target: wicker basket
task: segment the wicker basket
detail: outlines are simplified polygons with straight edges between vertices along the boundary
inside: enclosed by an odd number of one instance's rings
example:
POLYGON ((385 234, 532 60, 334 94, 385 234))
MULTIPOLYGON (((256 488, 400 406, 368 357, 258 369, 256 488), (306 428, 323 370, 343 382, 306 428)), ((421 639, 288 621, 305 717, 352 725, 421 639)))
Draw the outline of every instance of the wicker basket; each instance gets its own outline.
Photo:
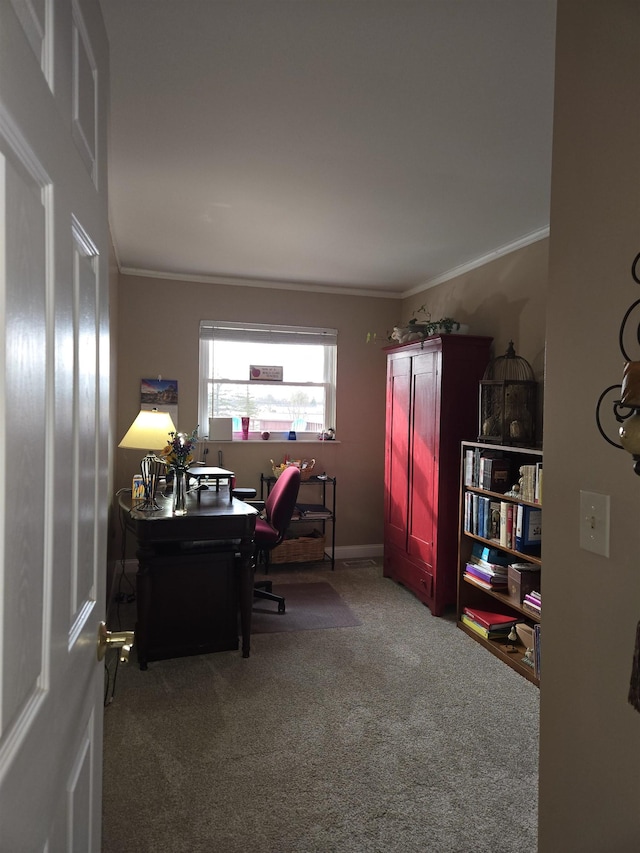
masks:
POLYGON ((300 468, 301 481, 306 481, 310 479, 313 474, 315 463, 315 459, 284 463, 277 465, 272 459, 271 461, 273 474, 277 479, 287 467, 294 466, 300 468))
POLYGON ((270 561, 272 564, 281 563, 307 562, 323 560, 324 556, 325 537, 316 530, 312 534, 301 536, 294 539, 286 539, 270 553, 270 561))

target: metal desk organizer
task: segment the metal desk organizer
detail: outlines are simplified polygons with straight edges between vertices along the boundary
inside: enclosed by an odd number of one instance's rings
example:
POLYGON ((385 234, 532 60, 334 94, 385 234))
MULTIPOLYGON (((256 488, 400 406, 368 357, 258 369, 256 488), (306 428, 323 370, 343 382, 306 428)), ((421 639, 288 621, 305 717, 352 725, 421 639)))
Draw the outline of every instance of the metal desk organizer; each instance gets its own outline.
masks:
POLYGON ((188 476, 198 481, 197 498, 199 504, 202 491, 208 490, 207 482, 201 482, 211 480, 215 482, 215 491, 219 493, 220 487, 220 481, 225 480, 229 482, 229 502, 233 497, 233 490, 235 487, 235 472, 219 467, 193 466, 187 470, 188 476))

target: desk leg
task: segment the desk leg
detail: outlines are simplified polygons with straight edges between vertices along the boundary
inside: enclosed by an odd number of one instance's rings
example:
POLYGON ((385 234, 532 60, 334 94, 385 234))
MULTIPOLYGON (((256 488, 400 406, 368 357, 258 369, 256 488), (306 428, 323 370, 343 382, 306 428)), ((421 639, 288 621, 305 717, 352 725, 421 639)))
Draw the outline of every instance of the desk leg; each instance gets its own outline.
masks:
POLYGON ((242 640, 242 658, 248 658, 250 654, 251 621, 253 601, 253 559, 254 545, 252 539, 241 539, 240 544, 240 609, 242 640))

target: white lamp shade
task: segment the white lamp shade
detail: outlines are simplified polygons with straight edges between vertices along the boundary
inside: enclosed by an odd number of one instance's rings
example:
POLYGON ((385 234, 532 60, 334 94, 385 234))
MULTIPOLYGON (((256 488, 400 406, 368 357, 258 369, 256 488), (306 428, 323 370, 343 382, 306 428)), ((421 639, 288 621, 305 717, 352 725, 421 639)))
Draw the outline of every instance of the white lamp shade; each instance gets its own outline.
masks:
POLYGON ((168 445, 170 432, 176 432, 176 428, 169 413, 155 410, 141 410, 121 441, 118 446, 122 448, 152 450, 158 450, 168 445))

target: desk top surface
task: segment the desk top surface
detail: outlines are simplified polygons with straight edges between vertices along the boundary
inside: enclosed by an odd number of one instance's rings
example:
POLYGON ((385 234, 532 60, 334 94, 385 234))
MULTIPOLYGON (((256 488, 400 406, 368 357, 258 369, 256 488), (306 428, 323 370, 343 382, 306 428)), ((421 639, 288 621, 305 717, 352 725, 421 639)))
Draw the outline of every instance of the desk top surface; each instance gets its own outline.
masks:
POLYGON ((160 509, 146 510, 136 509, 136 501, 131 502, 131 491, 123 492, 118 499, 121 508, 129 520, 137 526, 149 527, 163 525, 168 522, 177 527, 190 527, 196 524, 210 524, 216 520, 229 523, 250 521, 253 527, 258 510, 246 503, 235 498, 229 499, 229 489, 223 489, 218 492, 210 489, 201 493, 199 502, 195 492, 187 492, 187 515, 177 516, 173 514, 172 498, 170 494, 166 498, 161 495, 156 496, 160 509))

